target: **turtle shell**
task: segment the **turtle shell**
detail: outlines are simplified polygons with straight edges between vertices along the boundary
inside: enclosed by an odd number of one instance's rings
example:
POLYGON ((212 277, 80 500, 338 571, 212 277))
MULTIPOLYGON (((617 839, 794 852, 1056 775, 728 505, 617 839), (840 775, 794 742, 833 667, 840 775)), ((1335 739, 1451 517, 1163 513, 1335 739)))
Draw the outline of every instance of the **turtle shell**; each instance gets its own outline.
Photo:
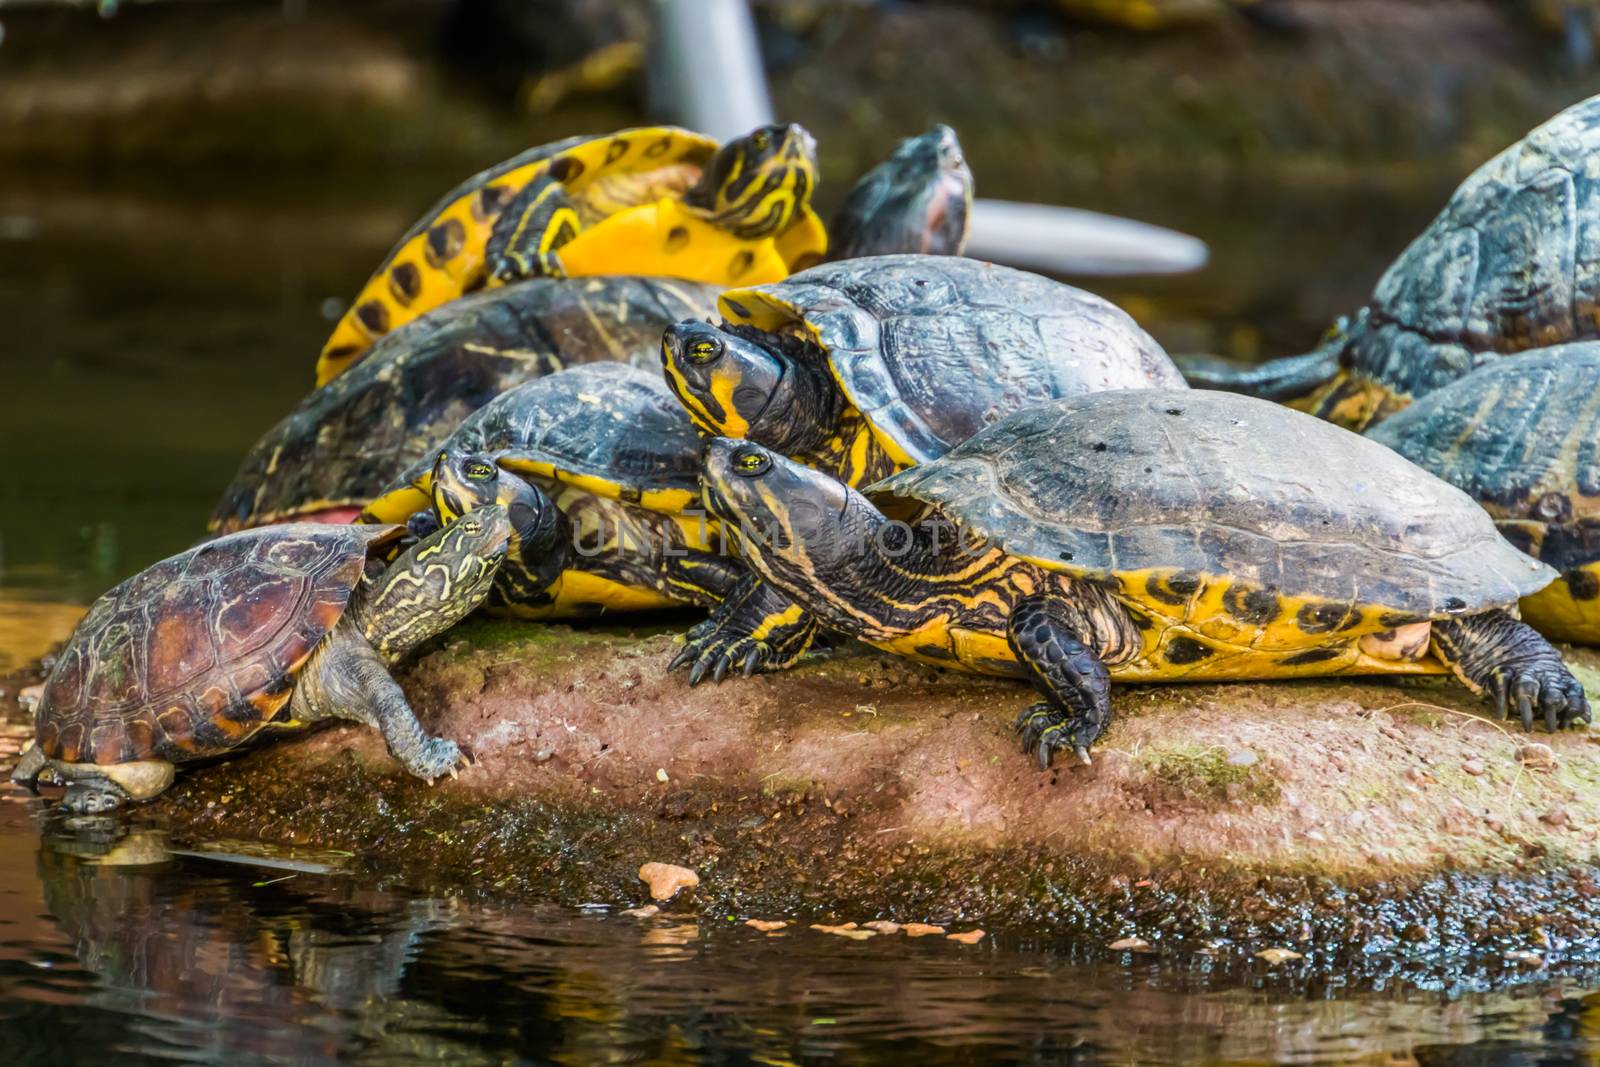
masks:
POLYGON ((1564 572, 1600 561, 1600 342, 1579 342, 1530 352, 1515 359, 1496 361, 1422 398, 1369 431, 1367 436, 1465 491, 1499 521, 1501 532, 1516 545, 1564 572))
POLYGON ((343 508, 350 517, 419 461, 436 453, 438 444, 469 415, 511 387, 574 364, 612 360, 658 369, 660 338, 667 325, 685 318, 705 316, 713 305, 715 289, 694 283, 622 276, 577 279, 537 279, 465 297, 420 318, 379 341, 361 363, 305 398, 297 409, 266 433, 250 452, 211 516, 212 529, 231 530, 343 508))
POLYGON ((1221 591, 1221 604, 1244 622, 1265 625, 1296 599, 1299 627, 1308 633, 1394 626, 1402 621, 1465 614, 1507 604, 1549 583, 1554 572, 1514 549, 1468 496, 1382 446, 1310 416, 1253 398, 1218 392, 1151 390, 1102 392, 1057 401, 1016 413, 928 464, 899 473, 871 488, 881 498, 907 498, 937 507, 946 517, 1011 554, 1070 575, 1117 582, 1127 598, 1173 604, 1221 591))
MULTIPOLYGON (((665 499, 675 502, 667 510, 679 510, 698 498, 703 441, 656 368, 654 373, 621 364, 592 364, 556 373, 510 389, 467 418, 435 451, 491 454, 507 469, 579 485, 604 496, 649 505, 665 499)), ((403 513, 426 499, 403 491, 428 485, 435 453, 428 454, 376 500, 369 513, 388 521, 402 521, 403 513), (401 511, 383 507, 393 499, 401 511)))
POLYGON ((528 184, 548 175, 560 181, 585 226, 625 209, 687 191, 718 148, 717 141, 675 126, 626 129, 603 136, 580 136, 533 148, 468 178, 447 193, 400 238, 336 326, 318 362, 318 384, 324 384, 359 360, 373 341, 414 318, 483 284, 486 244, 500 214, 528 184))
POLYGON ((865 258, 821 265, 771 285, 728 291, 718 301, 724 320, 773 332, 796 332, 819 345, 845 398, 863 414, 891 455, 902 464, 927 462, 1006 414, 1035 403, 1097 390, 1184 387, 1183 379, 1163 349, 1123 311, 1093 294, 1026 272, 960 257, 906 254, 865 258))
POLYGON ((1354 318, 1338 353, 1343 366, 1406 397, 1423 396, 1497 356, 1600 335, 1600 96, 1566 109, 1482 166, 1459 187, 1440 214, 1385 272, 1366 308, 1354 318))
POLYGON ((370 555, 401 537, 400 527, 297 524, 239 533, 208 542, 157 564, 113 588, 96 601, 65 646, 47 681, 35 714, 38 743, 45 756, 65 762, 111 764, 151 758, 179 762, 230 751, 285 708, 301 667, 343 614, 370 555))

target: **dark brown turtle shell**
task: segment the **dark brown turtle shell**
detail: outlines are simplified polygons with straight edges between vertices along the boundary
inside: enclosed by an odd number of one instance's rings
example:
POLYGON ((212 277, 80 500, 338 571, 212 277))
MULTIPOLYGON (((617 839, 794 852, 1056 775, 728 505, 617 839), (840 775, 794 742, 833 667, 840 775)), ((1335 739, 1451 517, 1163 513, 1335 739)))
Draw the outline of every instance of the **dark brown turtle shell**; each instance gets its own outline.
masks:
POLYGON ((370 554, 394 542, 403 532, 400 527, 294 524, 242 532, 208 542, 156 564, 113 588, 95 602, 66 645, 46 682, 34 719, 42 754, 62 762, 110 764, 149 759, 181 762, 228 752, 286 709, 299 670, 344 613, 370 554))
POLYGON ((642 368, 658 369, 661 335, 672 322, 709 315, 717 291, 709 286, 668 279, 610 276, 576 279, 537 279, 456 299, 380 339, 363 360, 309 395, 252 448, 212 514, 211 529, 227 531, 347 508, 351 517, 417 462, 428 456, 466 417, 509 388, 569 366, 600 361, 623 361, 642 368))

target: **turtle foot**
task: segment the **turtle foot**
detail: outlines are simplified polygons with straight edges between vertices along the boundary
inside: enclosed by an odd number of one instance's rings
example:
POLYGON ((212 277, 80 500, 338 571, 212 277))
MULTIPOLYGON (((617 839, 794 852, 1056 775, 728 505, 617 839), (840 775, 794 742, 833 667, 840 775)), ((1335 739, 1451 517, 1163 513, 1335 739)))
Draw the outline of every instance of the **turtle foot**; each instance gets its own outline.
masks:
POLYGON ((74 782, 69 785, 60 802, 63 809, 76 815, 96 815, 105 814, 126 806, 130 799, 126 793, 107 782, 74 782))
POLYGON ((420 753, 406 764, 409 772, 432 785, 436 779, 446 776, 456 778, 460 770, 472 764, 472 759, 455 742, 440 738, 432 738, 425 743, 420 753))
POLYGON ((1049 702, 1039 702, 1026 709, 1019 715, 1014 727, 1020 738, 1023 752, 1036 758, 1041 770, 1049 768, 1054 752, 1065 749, 1072 750, 1082 764, 1090 765, 1089 747, 1104 731, 1104 723, 1094 721, 1088 716, 1078 712, 1068 712, 1049 702))

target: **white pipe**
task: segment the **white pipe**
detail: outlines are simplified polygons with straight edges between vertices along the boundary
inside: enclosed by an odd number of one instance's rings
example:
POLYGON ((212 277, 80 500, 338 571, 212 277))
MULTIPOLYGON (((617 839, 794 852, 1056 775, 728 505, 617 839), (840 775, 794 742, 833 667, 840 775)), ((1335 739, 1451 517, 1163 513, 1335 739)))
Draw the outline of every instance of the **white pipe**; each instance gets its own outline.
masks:
POLYGON ((737 137, 774 120, 753 20, 745 0, 656 0, 654 57, 659 97, 674 121, 721 141, 737 137))
POLYGON ((1059 273, 1090 275, 1166 274, 1193 271, 1205 265, 1210 252, 1200 239, 1155 225, 1079 209, 1037 204, 982 199, 975 201, 969 223, 968 256, 1059 273))

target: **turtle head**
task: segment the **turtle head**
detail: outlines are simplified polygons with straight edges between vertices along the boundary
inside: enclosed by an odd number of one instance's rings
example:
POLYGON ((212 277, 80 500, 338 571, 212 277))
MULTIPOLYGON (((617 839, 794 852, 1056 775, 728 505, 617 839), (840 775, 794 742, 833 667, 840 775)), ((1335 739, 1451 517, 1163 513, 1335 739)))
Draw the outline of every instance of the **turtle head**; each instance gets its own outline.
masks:
POLYGON ((861 494, 820 471, 805 466, 754 443, 718 437, 708 444, 701 478, 704 505, 740 545, 741 553, 760 573, 803 601, 819 587, 826 589, 860 570, 868 543, 885 519, 861 494))
POLYGON ((687 191, 683 201, 714 224, 747 241, 781 234, 807 209, 816 180, 816 152, 814 138, 797 123, 761 126, 747 135, 724 144, 712 157, 696 184, 687 191))
POLYGON ((509 555, 526 569, 540 569, 552 562, 558 574, 565 556, 557 550, 564 544, 564 529, 559 510, 545 493, 526 480, 500 467, 491 454, 445 450, 440 453, 433 467, 431 486, 435 513, 441 525, 492 505, 504 510, 510 525, 509 555))
POLYGON ((922 135, 905 140, 886 161, 864 175, 848 195, 830 227, 832 238, 831 259, 844 259, 887 254, 912 253, 959 255, 965 245, 975 183, 954 130, 940 123, 922 135))
POLYGON ((780 338, 751 327, 714 325, 689 319, 668 328, 663 337, 662 358, 667 381, 698 427, 711 435, 750 439, 792 455, 817 446, 833 430, 840 417, 838 392, 818 369, 791 356, 780 338))

